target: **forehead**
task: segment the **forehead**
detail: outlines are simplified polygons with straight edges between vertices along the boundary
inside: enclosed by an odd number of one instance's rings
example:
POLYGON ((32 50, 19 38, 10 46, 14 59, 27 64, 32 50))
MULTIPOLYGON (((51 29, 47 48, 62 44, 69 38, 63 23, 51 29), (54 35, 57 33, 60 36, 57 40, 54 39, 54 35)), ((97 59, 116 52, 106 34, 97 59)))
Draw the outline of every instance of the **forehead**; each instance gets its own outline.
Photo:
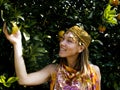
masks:
POLYGON ((71 32, 69 31, 67 31, 64 35, 64 37, 70 38, 74 40, 78 40, 77 36, 71 32))
POLYGON ((74 36, 72 32, 68 32, 68 31, 63 35, 71 38, 75 37, 74 36))

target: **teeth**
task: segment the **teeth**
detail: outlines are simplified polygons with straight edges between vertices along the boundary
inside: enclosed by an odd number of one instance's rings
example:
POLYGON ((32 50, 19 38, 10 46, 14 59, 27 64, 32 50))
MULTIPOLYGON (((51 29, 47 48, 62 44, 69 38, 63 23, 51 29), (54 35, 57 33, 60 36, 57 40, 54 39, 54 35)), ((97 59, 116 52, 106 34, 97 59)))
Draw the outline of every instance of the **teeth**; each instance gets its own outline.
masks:
POLYGON ((65 49, 64 48, 60 48, 61 51, 65 51, 65 49))

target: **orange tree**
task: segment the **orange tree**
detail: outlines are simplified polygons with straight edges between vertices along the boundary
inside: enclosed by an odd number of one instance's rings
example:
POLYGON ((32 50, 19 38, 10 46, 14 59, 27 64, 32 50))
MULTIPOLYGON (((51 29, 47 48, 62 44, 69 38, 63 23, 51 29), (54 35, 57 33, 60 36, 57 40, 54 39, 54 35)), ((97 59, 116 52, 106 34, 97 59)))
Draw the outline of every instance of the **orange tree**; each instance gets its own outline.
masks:
MULTIPOLYGON (((13 76, 15 76, 13 57, 13 48, 11 44, 7 41, 3 34, 2 29, 3 21, 6 21, 9 29, 10 31, 11 29, 10 21, 14 21, 21 29, 21 30, 23 37, 23 44, 24 56, 27 69, 28 73, 29 72, 35 71, 42 68, 46 65, 53 62, 57 63, 59 59, 58 54, 57 55, 59 48, 58 32, 62 30, 65 30, 71 26, 76 24, 84 26, 85 30, 86 30, 91 34, 92 38, 92 42, 89 48, 90 52, 90 61, 95 64, 96 64, 100 67, 102 78, 101 84, 102 90, 119 90, 120 88, 120 64, 119 60, 120 56, 119 57, 120 50, 119 52, 120 39, 119 41, 120 35, 120 22, 117 16, 120 11, 119 0, 114 0, 114 2, 111 0, 58 0, 5 0, 1 0, 0 3, 1 17, 0 22, 1 20, 0 27, 0 56, 1 60, 0 67, 0 74, 6 76, 6 78, 13 76), (108 9, 110 10, 105 10, 108 4, 112 7, 108 9), (113 9, 113 13, 109 12, 113 9), (113 19, 109 21, 110 18, 113 19)), ((25 87, 19 86, 17 82, 13 84, 8 88, 4 86, 0 83, 0 88, 4 90, 9 89, 9 88, 13 90, 19 89, 21 90, 28 89, 32 90, 38 88, 45 88, 49 89, 48 81, 48 83, 42 85, 31 87, 25 87)))

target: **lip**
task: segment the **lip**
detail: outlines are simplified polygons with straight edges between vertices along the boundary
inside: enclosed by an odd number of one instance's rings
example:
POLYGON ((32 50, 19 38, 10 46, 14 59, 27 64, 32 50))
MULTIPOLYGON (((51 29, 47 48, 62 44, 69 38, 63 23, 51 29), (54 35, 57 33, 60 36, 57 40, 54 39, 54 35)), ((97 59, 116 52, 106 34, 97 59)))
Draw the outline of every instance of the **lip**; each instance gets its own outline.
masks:
POLYGON ((60 51, 65 51, 65 49, 64 48, 60 48, 60 51))
POLYGON ((66 49, 62 47, 60 47, 59 53, 62 53, 66 51, 66 49))
POLYGON ((66 49, 61 47, 59 51, 59 55, 60 57, 64 57, 65 53, 66 53, 66 49))
POLYGON ((65 51, 67 50, 63 47, 60 47, 60 51, 65 51))

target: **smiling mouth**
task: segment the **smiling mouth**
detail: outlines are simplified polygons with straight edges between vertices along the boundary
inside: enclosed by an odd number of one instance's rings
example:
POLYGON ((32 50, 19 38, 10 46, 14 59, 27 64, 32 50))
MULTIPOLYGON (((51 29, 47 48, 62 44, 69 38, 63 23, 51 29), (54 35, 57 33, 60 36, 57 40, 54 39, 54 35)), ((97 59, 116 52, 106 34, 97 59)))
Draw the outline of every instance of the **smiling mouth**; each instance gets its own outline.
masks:
POLYGON ((60 50, 61 51, 66 51, 66 49, 61 47, 60 50))

